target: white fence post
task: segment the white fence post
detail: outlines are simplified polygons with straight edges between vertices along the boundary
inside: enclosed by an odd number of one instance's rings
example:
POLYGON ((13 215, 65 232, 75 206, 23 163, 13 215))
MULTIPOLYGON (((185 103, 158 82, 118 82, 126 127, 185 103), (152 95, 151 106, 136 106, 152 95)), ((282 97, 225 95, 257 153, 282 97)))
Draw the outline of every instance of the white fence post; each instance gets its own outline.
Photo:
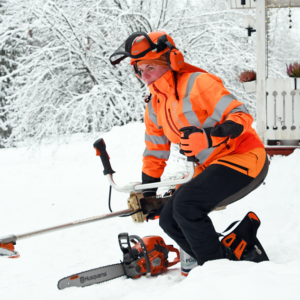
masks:
POLYGON ((266 87, 265 83, 266 79, 266 26, 265 17, 266 15, 265 0, 257 1, 256 8, 256 25, 257 29, 256 33, 257 43, 257 100, 257 131, 259 136, 262 140, 265 145, 266 143, 265 137, 266 127, 266 87))

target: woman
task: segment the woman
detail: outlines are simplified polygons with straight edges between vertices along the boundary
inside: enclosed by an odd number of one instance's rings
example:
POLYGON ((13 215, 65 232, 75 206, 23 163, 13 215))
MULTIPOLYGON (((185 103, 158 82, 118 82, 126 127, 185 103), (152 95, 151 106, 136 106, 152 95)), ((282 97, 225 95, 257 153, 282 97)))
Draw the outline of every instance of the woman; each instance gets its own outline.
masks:
MULTIPOLYGON (((179 187, 164 206, 147 218, 154 218, 156 214, 160 216, 160 225, 163 229, 183 250, 196 259, 199 265, 211 260, 223 258, 227 255, 222 246, 208 214, 216 207, 227 205, 240 199, 259 186, 267 175, 268 163, 264 146, 255 131, 251 126, 253 119, 243 104, 237 100, 224 86, 221 79, 185 62, 182 53, 177 49, 171 37, 163 32, 153 32, 148 35, 142 32, 138 32, 131 35, 126 41, 111 57, 111 63, 116 64, 126 57, 131 57, 131 61, 137 76, 147 84, 152 96, 147 105, 145 115, 146 134, 145 139, 146 147, 143 159, 142 182, 147 183, 159 182, 170 153, 170 143, 179 144, 182 153, 192 160, 197 162, 195 176, 191 181, 179 187)), ((143 192, 145 196, 149 196, 156 191, 152 190, 143 192)))

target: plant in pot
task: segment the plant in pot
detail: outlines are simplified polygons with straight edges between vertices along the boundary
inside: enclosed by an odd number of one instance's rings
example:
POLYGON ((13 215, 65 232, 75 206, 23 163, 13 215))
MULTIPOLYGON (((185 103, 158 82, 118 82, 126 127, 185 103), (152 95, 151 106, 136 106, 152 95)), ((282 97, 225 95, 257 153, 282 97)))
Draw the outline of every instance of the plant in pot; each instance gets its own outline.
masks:
POLYGON ((294 64, 286 65, 287 69, 287 74, 291 79, 292 89, 296 90, 299 89, 300 89, 300 64, 296 62, 292 63, 294 64))
POLYGON ((238 77, 238 81, 242 82, 244 86, 246 93, 249 93, 256 92, 256 72, 253 70, 246 70, 242 72, 241 72, 238 77))

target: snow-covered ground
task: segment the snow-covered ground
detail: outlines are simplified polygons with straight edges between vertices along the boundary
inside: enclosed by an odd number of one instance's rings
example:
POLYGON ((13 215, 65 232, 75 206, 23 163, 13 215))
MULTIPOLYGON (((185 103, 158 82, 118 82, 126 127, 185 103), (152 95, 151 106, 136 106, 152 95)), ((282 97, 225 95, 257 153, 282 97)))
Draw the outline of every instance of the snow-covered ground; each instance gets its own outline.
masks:
MULTIPOLYGON (((233 221, 242 219, 247 212, 254 211, 262 221, 258 236, 271 261, 258 264, 247 262, 233 262, 224 259, 207 263, 203 266, 193 269, 187 278, 181 277, 179 264, 168 272, 156 277, 133 280, 122 277, 106 283, 80 288, 57 289, 57 281, 63 277, 82 271, 119 262, 122 258, 117 239, 119 232, 126 232, 140 236, 161 235, 167 244, 175 244, 160 228, 157 221, 134 224, 130 218, 116 218, 84 225, 18 241, 16 248, 22 255, 17 259, 0 258, 1 269, 0 276, 0 299, 20 300, 31 299, 65 299, 178 299, 244 299, 300 299, 300 289, 300 150, 296 150, 293 154, 287 157, 276 156, 272 160, 266 183, 242 200, 230 206, 226 210, 212 213, 211 217, 217 231, 222 231, 233 221)), ((23 147, 0 150, 0 194, 1 200, 0 223, 0 237, 10 234, 20 234, 89 217, 108 213, 108 194, 109 184, 103 173, 102 165, 92 146, 97 136, 86 138, 76 134, 69 143, 57 149, 53 146, 42 146, 39 152, 33 155, 23 147)), ((144 148, 144 125, 139 123, 116 128, 103 135, 115 174, 114 178, 117 185, 124 185, 131 181, 140 181, 140 176, 142 163, 141 158, 144 148)), ((126 209, 127 194, 112 191, 112 207, 114 211, 126 209)), ((172 161, 166 171, 166 177, 183 166, 172 161)))

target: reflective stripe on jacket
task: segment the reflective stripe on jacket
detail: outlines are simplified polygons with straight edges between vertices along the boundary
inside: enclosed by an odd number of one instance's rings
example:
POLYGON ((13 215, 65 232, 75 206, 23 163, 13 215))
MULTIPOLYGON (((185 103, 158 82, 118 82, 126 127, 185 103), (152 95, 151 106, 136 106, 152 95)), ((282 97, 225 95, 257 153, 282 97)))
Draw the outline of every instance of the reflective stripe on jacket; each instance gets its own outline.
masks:
POLYGON ((149 86, 150 91, 153 96, 151 100, 146 107, 145 118, 146 131, 145 136, 146 147, 143 160, 143 173, 155 178, 160 178, 170 154, 170 142, 176 144, 180 144, 180 136, 179 129, 188 126, 195 126, 199 128, 207 128, 216 126, 228 120, 243 125, 244 129, 240 136, 234 139, 229 139, 226 143, 222 143, 227 138, 212 137, 213 147, 202 151, 198 154, 199 163, 205 167, 209 165, 212 161, 223 156, 236 153, 244 153, 255 148, 265 148, 255 131, 251 126, 253 119, 244 105, 235 98, 224 86, 220 78, 212 74, 199 72, 191 73, 176 73, 177 79, 177 89, 179 96, 179 102, 175 96, 175 84, 172 71, 169 71, 149 86))

